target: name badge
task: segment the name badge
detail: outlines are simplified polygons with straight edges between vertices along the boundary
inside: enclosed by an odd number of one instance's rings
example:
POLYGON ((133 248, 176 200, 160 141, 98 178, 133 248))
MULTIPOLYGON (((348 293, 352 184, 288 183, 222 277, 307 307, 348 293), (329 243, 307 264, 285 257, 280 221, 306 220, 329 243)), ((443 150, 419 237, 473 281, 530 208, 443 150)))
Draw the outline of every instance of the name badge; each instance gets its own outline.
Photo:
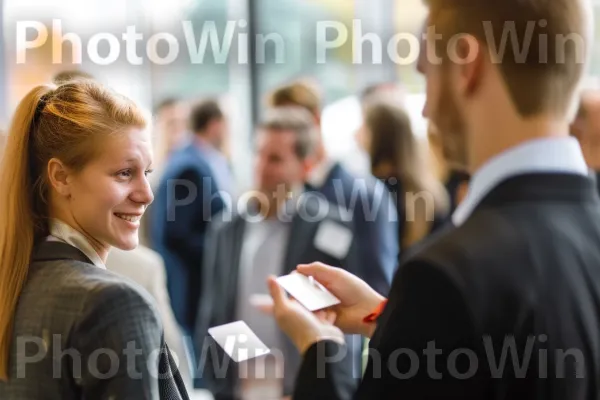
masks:
POLYGON ((331 221, 325 221, 321 222, 314 240, 314 244, 315 248, 340 260, 344 259, 347 255, 351 245, 353 237, 351 230, 346 227, 331 221))

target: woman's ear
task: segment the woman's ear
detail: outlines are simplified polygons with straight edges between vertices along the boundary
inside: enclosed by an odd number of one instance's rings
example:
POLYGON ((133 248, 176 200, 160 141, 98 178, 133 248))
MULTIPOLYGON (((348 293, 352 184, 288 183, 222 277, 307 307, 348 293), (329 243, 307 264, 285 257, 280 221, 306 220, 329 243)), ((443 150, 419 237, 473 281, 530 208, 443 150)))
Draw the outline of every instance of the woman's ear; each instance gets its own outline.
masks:
POLYGON ((59 195, 69 198, 71 196, 70 173, 68 169, 61 161, 56 158, 52 158, 48 163, 47 170, 50 184, 59 195))

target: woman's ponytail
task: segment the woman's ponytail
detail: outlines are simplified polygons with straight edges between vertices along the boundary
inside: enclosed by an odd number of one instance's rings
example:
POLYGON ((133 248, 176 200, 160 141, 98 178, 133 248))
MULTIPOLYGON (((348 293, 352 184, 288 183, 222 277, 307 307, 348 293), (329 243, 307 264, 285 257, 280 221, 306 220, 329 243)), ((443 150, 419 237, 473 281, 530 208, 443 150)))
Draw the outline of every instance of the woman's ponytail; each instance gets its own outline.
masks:
POLYGON ((0 340, 0 380, 7 380, 9 375, 8 366, 16 305, 26 279, 32 251, 37 234, 46 222, 35 208, 40 193, 35 187, 37 169, 39 165, 32 147, 32 137, 43 111, 43 98, 53 89, 48 86, 38 86, 28 93, 18 106, 10 128, 3 158, 0 167, 0 340))

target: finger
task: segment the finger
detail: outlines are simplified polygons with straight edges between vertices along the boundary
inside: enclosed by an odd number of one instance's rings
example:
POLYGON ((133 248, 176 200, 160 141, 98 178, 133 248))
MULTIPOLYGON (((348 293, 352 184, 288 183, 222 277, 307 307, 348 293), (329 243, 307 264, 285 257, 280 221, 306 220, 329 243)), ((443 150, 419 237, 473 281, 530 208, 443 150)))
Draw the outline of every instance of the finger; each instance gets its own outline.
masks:
POLYGON ((283 289, 277 282, 275 276, 270 276, 268 279, 268 283, 269 291, 273 300, 273 308, 276 309, 281 308, 286 306, 288 300, 283 289))
POLYGON ((335 279, 335 276, 337 272, 337 268, 318 262, 308 264, 302 264, 297 266, 297 271, 302 274, 306 276, 311 276, 317 281, 323 285, 326 286, 330 285, 335 279))
POLYGON ((335 321, 337 318, 337 314, 334 310, 330 309, 323 309, 325 310, 321 310, 314 312, 314 315, 321 321, 326 323, 330 325, 334 325, 335 321))
POLYGON ((337 313, 331 310, 329 310, 326 317, 326 322, 332 325, 334 325, 337 318, 337 313))
POLYGON ((320 310, 315 312, 314 313, 314 314, 318 319, 322 321, 326 321, 327 319, 327 312, 324 310, 320 310))

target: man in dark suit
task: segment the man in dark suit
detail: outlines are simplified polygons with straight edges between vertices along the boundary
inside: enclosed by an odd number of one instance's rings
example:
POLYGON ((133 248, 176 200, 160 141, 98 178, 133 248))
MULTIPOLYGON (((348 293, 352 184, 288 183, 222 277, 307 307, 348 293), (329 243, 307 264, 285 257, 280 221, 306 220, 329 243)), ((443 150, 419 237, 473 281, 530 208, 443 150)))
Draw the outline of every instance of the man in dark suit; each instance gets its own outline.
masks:
MULTIPOLYGON (((369 281, 373 288, 383 295, 388 294, 390 281, 396 267, 399 250, 398 229, 397 225, 398 217, 393 200, 383 183, 371 176, 356 178, 339 163, 328 157, 320 131, 316 153, 316 163, 307 176, 308 188, 322 194, 328 201, 341 207, 343 219, 353 221, 356 228, 359 257, 369 281)), ((296 106, 304 108, 310 112, 316 124, 320 127, 321 113, 321 99, 317 90, 307 82, 299 81, 280 87, 271 94, 270 101, 271 107, 296 106)))
POLYGON ((338 296, 343 304, 335 307, 337 328, 321 320, 287 298, 274 280, 269 279, 276 319, 304 355, 294 399, 510 399, 597 400, 600 391, 600 200, 577 141, 568 135, 568 116, 583 70, 591 32, 592 8, 583 0, 546 0, 464 1, 429 0, 429 24, 437 29, 428 33, 428 41, 441 59, 426 66, 427 100, 424 113, 436 123, 443 135, 465 145, 466 163, 473 174, 468 193, 452 217, 453 227, 435 237, 402 262, 386 302, 362 281, 344 271, 321 265, 299 266, 299 271, 313 277, 338 296), (341 330, 371 337, 370 361, 357 392, 347 385, 351 381, 333 357, 344 349, 341 330), (543 33, 529 41, 522 58, 513 58, 524 43, 516 39, 507 45, 505 57, 497 55, 489 34, 502 32, 509 20, 516 32, 525 32, 533 21, 543 21, 543 33), (578 38, 578 45, 560 47, 565 37, 578 38), (448 54, 448 43, 456 46, 448 54))
MULTIPOLYGON (((194 326, 201 286, 202 262, 205 246, 205 236, 208 226, 215 215, 222 211, 225 205, 212 171, 207 161, 203 157, 201 139, 194 137, 191 143, 171 155, 165 167, 152 209, 151 232, 153 248, 163 256, 166 266, 168 289, 176 319, 182 325, 185 334, 191 335, 194 326)), ((204 116, 208 124, 212 118, 222 119, 220 110, 218 114, 204 116)))
MULTIPOLYGON (((205 257, 203 282, 205 286, 200 304, 196 344, 201 363, 206 360, 203 378, 217 399, 255 399, 280 398, 283 392, 290 395, 300 361, 300 354, 279 330, 270 316, 261 312, 253 302, 269 294, 265 281, 270 274, 284 275, 293 271, 297 264, 317 260, 338 266, 368 279, 359 268, 355 231, 351 222, 341 220, 331 204, 317 194, 304 191, 304 180, 313 158, 316 141, 316 128, 307 112, 300 108, 280 108, 269 111, 259 130, 257 138, 256 184, 255 203, 250 203, 248 210, 234 217, 232 221, 213 225, 205 257), (208 328, 233 322, 241 319, 274 351, 281 351, 284 360, 267 359, 267 374, 262 379, 249 372, 247 378, 237 379, 242 368, 230 364, 224 376, 218 376, 220 369, 214 368, 215 358, 211 356, 209 346, 213 342, 206 337, 208 328), (283 376, 275 376, 283 368, 283 376)), ((355 367, 355 376, 359 376, 361 337, 347 337, 353 350, 344 363, 347 368, 355 367)), ((250 372, 255 365, 249 364, 250 372)))

